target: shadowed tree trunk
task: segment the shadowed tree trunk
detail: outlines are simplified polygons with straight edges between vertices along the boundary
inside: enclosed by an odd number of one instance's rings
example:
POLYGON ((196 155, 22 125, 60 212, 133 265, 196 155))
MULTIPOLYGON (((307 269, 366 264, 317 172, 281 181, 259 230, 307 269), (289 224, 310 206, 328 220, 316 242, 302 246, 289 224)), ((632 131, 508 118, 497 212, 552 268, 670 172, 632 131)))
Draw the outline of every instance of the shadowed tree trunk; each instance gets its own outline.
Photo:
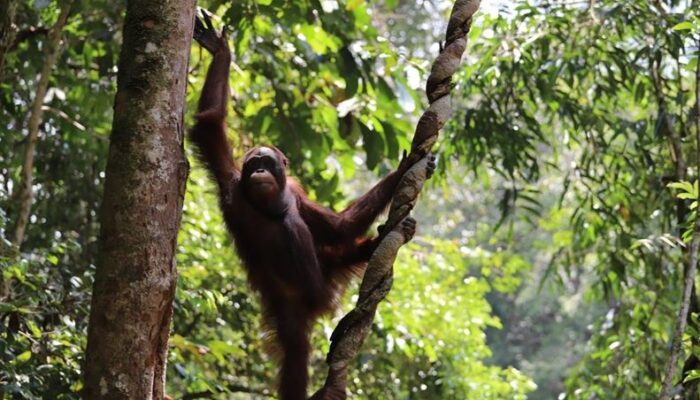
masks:
POLYGON ((194 0, 179 1, 129 0, 127 5, 119 67, 118 82, 101 220, 100 250, 93 292, 86 355, 84 399, 162 399, 168 340, 176 282, 175 259, 176 240, 181 218, 187 164, 183 149, 183 117, 188 59, 193 28, 194 0))

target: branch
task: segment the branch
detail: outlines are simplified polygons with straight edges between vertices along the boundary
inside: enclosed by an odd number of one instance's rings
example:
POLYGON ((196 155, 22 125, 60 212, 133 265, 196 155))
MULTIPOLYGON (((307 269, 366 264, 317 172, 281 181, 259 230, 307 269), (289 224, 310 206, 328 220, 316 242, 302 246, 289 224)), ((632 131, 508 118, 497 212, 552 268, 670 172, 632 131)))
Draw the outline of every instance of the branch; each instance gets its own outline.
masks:
POLYGON ((591 20, 596 23, 600 22, 599 21, 597 17, 595 12, 596 0, 588 0, 588 4, 586 9, 584 13, 590 16, 591 20))
POLYGON ((43 115, 43 101, 48 89, 51 72, 57 60, 61 47, 61 36, 71 8, 72 0, 62 2, 59 18, 50 31, 47 45, 45 49, 45 59, 37 86, 29 117, 27 141, 21 173, 21 183, 19 191, 20 210, 16 222, 13 242, 16 246, 20 247, 24 239, 25 232, 29 219, 33 197, 32 189, 34 156, 39 130, 43 115))
POLYGON ((668 13, 668 11, 666 7, 661 0, 653 0, 652 2, 654 3, 655 7, 659 13, 660 14, 665 17, 668 13))
POLYGON ((11 51, 16 49, 21 43, 30 39, 36 36, 49 34, 50 30, 48 28, 39 26, 41 27, 30 27, 17 32, 14 40, 9 49, 11 51))
MULTIPOLYGON (((663 383, 659 399, 662 400, 670 400, 674 389, 673 380, 678 362, 678 360, 682 352, 682 337, 685 331, 687 322, 691 299, 694 289, 694 285, 697 269, 698 255, 698 251, 700 247, 700 210, 696 210, 696 214, 691 243, 688 255, 687 271, 685 275, 682 302, 678 315, 674 334, 672 338, 671 353, 667 364, 663 383)), ((700 171, 700 63, 696 68, 696 112, 695 116, 696 128, 696 159, 698 171, 700 171)))
POLYGON ((342 318, 331 336, 331 344, 327 359, 329 369, 325 385, 311 398, 315 400, 346 399, 348 366, 357 354, 368 335, 379 302, 386 297, 391 288, 393 277, 393 264, 399 249, 406 241, 399 224, 411 211, 427 177, 426 170, 430 150, 437 139, 439 131, 445 124, 451 112, 450 93, 452 86, 452 76, 460 67, 461 59, 466 47, 466 35, 471 28, 472 17, 479 7, 479 0, 456 0, 451 13, 446 32, 445 43, 433 65, 427 81, 426 92, 430 105, 418 121, 410 152, 406 161, 414 165, 403 176, 393 197, 388 218, 380 234, 381 242, 370 259, 360 287, 359 295, 355 308, 342 318))

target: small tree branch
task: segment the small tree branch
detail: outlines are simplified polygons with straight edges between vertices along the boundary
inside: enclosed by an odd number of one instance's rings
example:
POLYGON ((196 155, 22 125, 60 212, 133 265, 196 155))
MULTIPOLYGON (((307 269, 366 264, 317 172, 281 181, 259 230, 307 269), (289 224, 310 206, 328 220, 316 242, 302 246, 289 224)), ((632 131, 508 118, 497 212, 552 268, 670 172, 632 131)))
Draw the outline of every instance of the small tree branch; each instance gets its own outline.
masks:
POLYGON ((413 139, 410 153, 407 160, 412 166, 404 175, 393 197, 387 220, 380 234, 381 242, 370 259, 360 287, 359 295, 355 308, 342 318, 331 336, 331 344, 327 359, 329 369, 325 385, 311 398, 315 400, 336 400, 346 398, 347 376, 349 364, 357 354, 369 333, 378 304, 390 291, 393 278, 393 264, 399 249, 407 240, 397 227, 401 221, 408 216, 414 205, 427 177, 427 166, 429 153, 438 136, 439 130, 444 126, 451 112, 450 95, 453 74, 459 69, 462 55, 466 47, 466 35, 470 30, 472 17, 479 7, 479 0, 456 0, 451 13, 446 32, 445 43, 433 65, 427 81, 426 92, 430 105, 420 118, 413 139))
POLYGON ((16 33, 15 39, 10 48, 10 50, 15 50, 21 43, 30 39, 36 36, 45 35, 49 34, 50 30, 45 27, 40 26, 38 27, 31 27, 21 30, 16 33))
POLYGON ((18 197, 20 204, 20 209, 16 220, 13 243, 19 248, 22 244, 29 219, 33 197, 32 185, 33 181, 33 168, 35 151, 38 138, 39 129, 43 115, 43 101, 48 89, 51 72, 55 64, 61 49, 61 40, 63 29, 67 21, 73 0, 62 1, 59 18, 51 29, 45 52, 45 59, 32 104, 28 124, 28 132, 21 174, 21 182, 18 197))
POLYGON ((595 11, 596 4, 596 0, 588 0, 588 4, 586 10, 585 9, 585 14, 589 15, 589 16, 594 23, 598 23, 599 21, 595 11))

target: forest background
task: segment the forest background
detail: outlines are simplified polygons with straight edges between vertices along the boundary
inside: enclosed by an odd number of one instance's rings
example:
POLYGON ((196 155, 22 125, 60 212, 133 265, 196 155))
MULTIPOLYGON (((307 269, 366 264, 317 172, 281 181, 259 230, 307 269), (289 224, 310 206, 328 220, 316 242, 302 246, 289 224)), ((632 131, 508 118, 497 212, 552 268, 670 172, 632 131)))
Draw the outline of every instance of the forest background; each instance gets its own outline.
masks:
MULTIPOLYGON (((700 26, 698 1, 519 1, 483 3, 470 34, 468 50, 453 90, 454 115, 438 143, 439 171, 423 194, 415 214, 420 226, 417 238, 403 249, 396 265, 394 289, 380 308, 370 336, 352 370, 350 391, 358 398, 435 399, 638 399, 655 398, 660 389, 682 295, 697 195, 696 78, 700 26)), ((61 31, 55 66, 44 74, 52 28, 61 17, 61 1, 37 0, 16 3, 12 36, 0 35, 0 390, 3 398, 78 399, 99 233, 99 213, 111 124, 124 9, 121 2, 76 0, 61 31), (27 202, 21 192, 32 125, 38 126, 27 225, 17 241, 20 216, 27 202), (42 115, 39 121, 32 120, 37 103, 42 115)), ((393 167, 410 141, 417 116, 426 107, 422 91, 430 60, 437 54, 450 3, 443 1, 310 1, 244 0, 198 2, 230 27, 233 53, 231 136, 238 154, 253 143, 275 142, 289 157, 295 173, 316 200, 338 209, 393 167)), ((216 394, 222 398, 269 397, 275 370, 262 348, 257 300, 249 289, 217 209, 215 191, 187 147, 191 167, 177 252, 178 283, 168 365, 167 392, 179 399, 216 394)), ((692 396, 698 349, 697 296, 693 296, 684 345, 689 383, 684 395, 692 396)), ((326 318, 315 327, 312 370, 316 387, 323 378, 323 358, 336 320, 326 318)), ((188 125, 209 58, 193 45, 187 93, 188 125)))

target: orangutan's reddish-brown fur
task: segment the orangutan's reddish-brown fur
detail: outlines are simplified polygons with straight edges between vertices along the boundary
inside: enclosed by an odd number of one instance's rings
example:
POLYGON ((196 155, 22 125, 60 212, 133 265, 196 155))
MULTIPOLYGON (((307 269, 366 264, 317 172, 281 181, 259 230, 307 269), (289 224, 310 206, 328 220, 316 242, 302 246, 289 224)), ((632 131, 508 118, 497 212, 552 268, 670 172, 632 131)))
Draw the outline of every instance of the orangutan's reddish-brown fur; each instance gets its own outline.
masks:
MULTIPOLYGON (((225 130, 227 107, 230 53, 225 39, 219 36, 205 16, 206 26, 198 19, 194 38, 214 55, 201 95, 195 125, 190 133, 190 139, 197 146, 200 158, 218 184, 220 204, 227 227, 233 237, 237 251, 246 269, 251 284, 261 295, 265 323, 272 331, 281 356, 279 395, 282 400, 305 400, 308 380, 309 332, 312 323, 319 315, 333 310, 337 299, 348 279, 362 270, 377 245, 377 239, 365 236, 370 225, 387 206, 400 179, 407 167, 404 163, 341 213, 336 213, 311 201, 296 181, 286 176, 287 158, 275 147, 257 147, 247 152, 240 170, 235 164, 225 130)), ((415 230, 415 221, 409 221, 408 231, 415 230)))

